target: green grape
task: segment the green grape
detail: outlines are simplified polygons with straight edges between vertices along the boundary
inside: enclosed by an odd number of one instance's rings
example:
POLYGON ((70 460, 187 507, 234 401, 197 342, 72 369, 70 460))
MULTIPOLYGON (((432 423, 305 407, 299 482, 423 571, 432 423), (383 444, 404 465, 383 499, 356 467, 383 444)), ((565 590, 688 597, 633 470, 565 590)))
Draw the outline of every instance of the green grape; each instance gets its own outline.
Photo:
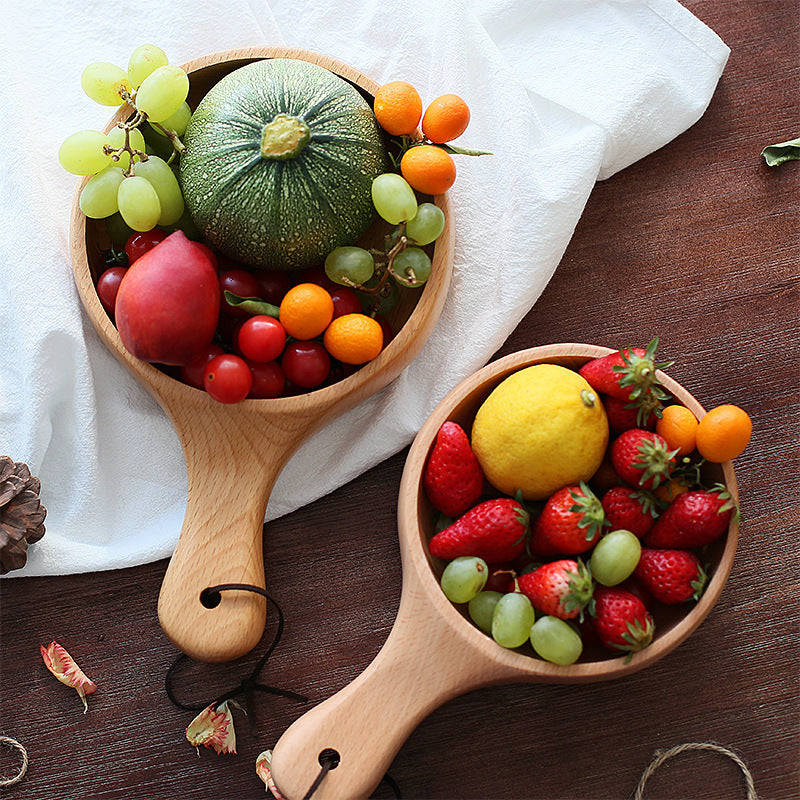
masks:
POLYGON ((502 595, 499 591, 480 591, 473 599, 469 601, 468 610, 471 619, 480 629, 487 633, 491 633, 494 610, 502 595))
POLYGON ((433 242, 440 236, 444 229, 445 217, 441 209, 433 203, 424 203, 419 205, 416 216, 406 224, 406 235, 418 245, 424 246, 433 242))
MULTIPOLYGON (((112 147, 119 149, 125 145, 125 129, 116 125, 108 134, 108 138, 112 147)), ((145 141, 141 132, 136 127, 129 130, 129 143, 130 147, 136 150, 145 151, 145 141)), ((119 159, 114 161, 112 157, 112 162, 126 171, 130 168, 131 155, 126 151, 119 154, 119 159)))
POLYGON ((417 212, 417 201, 413 190, 403 177, 395 173, 384 173, 373 179, 371 191, 374 207, 379 215, 386 221, 394 225, 413 219, 417 212))
POLYGON ((342 246, 334 249, 325 259, 324 268, 327 276, 336 283, 347 286, 358 285, 363 285, 373 277, 375 267, 373 256, 365 249, 353 246, 342 246))
POLYGON ((402 285, 414 288, 420 287, 428 280, 431 270, 431 260, 423 249, 416 247, 407 247, 396 256, 393 261, 394 279, 402 285))
POLYGON ((125 177, 124 171, 120 168, 115 166, 110 166, 93 176, 86 184, 80 194, 79 205, 82 212, 88 217, 97 219, 109 217, 118 211, 118 202, 117 198, 119 187, 125 177))
POLYGON ((118 248, 123 248, 132 234, 136 232, 123 220, 121 215, 117 212, 106 219, 105 224, 107 233, 111 244, 118 248))
POLYGON ((453 603, 467 603, 481 591, 488 577, 488 567, 485 561, 481 558, 469 556, 463 556, 455 559, 447 564, 440 579, 441 587, 446 597, 453 603))
POLYGON ((83 130, 70 135, 62 144, 58 153, 58 161, 64 169, 73 174, 82 176, 96 174, 111 164, 111 155, 105 152, 104 148, 110 145, 109 139, 105 134, 91 130, 83 130))
POLYGON ((94 62, 86 67, 81 76, 81 83, 83 90, 88 97, 99 104, 107 106, 118 106, 125 102, 121 96, 121 92, 131 92, 133 88, 128 74, 121 68, 113 64, 105 62, 94 62))
POLYGON ((151 156, 145 161, 138 162, 135 167, 136 175, 147 179, 152 185, 158 196, 161 211, 157 224, 165 226, 174 224, 180 219, 184 212, 184 201, 180 187, 174 172, 166 162, 157 156, 151 156))
POLYGON ((147 231, 156 226, 161 213, 161 209, 158 195, 152 185, 146 178, 139 176, 129 176, 120 184, 118 192, 118 201, 119 211, 127 225, 136 231, 147 231))
POLYGON ((133 52, 130 58, 127 71, 133 87, 138 88, 144 80, 147 77, 156 69, 169 63, 166 54, 157 46, 148 44, 144 44, 136 48, 133 52))
POLYGON ((599 583, 605 586, 614 586, 622 582, 632 574, 637 565, 641 555, 641 544, 638 538, 628 530, 621 529, 612 531, 601 538, 595 546, 590 561, 590 570, 594 579, 599 583))
POLYGON ((166 65, 159 67, 144 79, 137 92, 135 102, 138 110, 146 115, 151 122, 161 122, 177 112, 186 99, 189 88, 189 80, 185 71, 177 66, 166 65))
POLYGON ((192 113, 188 103, 184 101, 177 111, 156 125, 152 123, 148 123, 153 130, 162 137, 167 136, 164 130, 174 132, 178 137, 183 136, 188 126, 192 113))
POLYGON ((492 620, 491 633, 494 640, 503 647, 510 648, 515 648, 520 646, 529 639, 531 628, 535 620, 535 613, 530 601, 525 595, 515 592, 510 592, 502 596, 496 604, 492 620))
POLYGON ((534 623, 530 631, 530 639, 535 652, 542 658, 550 662, 560 665, 569 665, 577 661, 582 652, 582 641, 578 632, 568 622, 553 616, 543 616, 534 623))

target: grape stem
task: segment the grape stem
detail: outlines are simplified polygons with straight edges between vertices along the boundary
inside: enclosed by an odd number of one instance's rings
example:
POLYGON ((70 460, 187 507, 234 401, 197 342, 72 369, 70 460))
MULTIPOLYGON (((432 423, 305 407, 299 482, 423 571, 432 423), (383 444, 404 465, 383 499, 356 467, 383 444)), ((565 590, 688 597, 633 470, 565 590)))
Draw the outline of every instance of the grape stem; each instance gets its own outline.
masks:
MULTIPOLYGON (((369 251, 382 260, 377 265, 381 271, 381 276, 376 286, 371 287, 360 286, 359 289, 378 298, 391 275, 396 275, 393 265, 396 256, 408 247, 409 241, 405 233, 405 221, 396 228, 397 241, 393 246, 389 246, 392 240, 391 233, 385 237, 386 244, 384 250, 373 248, 369 251)), ((412 276, 405 276, 411 283, 415 282, 412 276)), ((372 316, 376 313, 377 309, 373 309, 372 316)))
MULTIPOLYGON (((147 114, 138 110, 135 102, 136 92, 132 93, 123 90, 120 95, 124 102, 133 108, 135 112, 134 116, 124 125, 133 128, 140 127, 144 122, 148 120, 147 114)), ((169 130, 159 123, 154 122, 150 122, 151 125, 161 130, 164 135, 169 139, 173 147, 173 151, 167 160, 168 164, 172 162, 177 155, 181 155, 185 151, 185 147, 179 137, 174 130, 169 130)), ((141 152, 128 150, 132 154, 141 152)), ((131 168, 133 165, 133 157, 131 157, 131 168)), ((147 160, 146 156, 141 160, 147 160)))

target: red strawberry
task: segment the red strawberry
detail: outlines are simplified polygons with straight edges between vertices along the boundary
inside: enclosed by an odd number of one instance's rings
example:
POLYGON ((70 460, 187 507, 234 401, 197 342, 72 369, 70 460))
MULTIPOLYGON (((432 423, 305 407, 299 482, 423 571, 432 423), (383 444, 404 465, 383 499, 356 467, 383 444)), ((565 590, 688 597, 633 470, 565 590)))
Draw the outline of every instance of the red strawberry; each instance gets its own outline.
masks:
POLYGON ((434 508, 452 518, 459 517, 478 501, 482 493, 484 477, 480 465, 472 450, 466 433, 458 423, 447 420, 439 429, 423 475, 423 481, 426 493, 434 508))
POLYGON ((545 614, 564 619, 570 619, 583 616, 582 611, 592 599, 593 583, 590 573, 582 562, 569 559, 563 559, 545 564, 533 571, 518 576, 516 581, 519 591, 526 595, 535 609, 545 614))
POLYGON ((657 600, 666 604, 680 604, 692 598, 697 600, 702 593, 707 577, 697 557, 691 552, 684 550, 643 548, 639 562, 634 572, 635 579, 657 600))
POLYGON ((594 593, 594 627, 603 645, 608 649, 632 653, 641 650, 651 642, 654 634, 654 621, 641 600, 632 593, 619 587, 611 587, 597 586, 594 593))
POLYGON ((588 551, 595 543, 600 536, 606 519, 600 501, 584 482, 577 486, 567 486, 557 491, 547 500, 543 509, 533 526, 531 533, 530 548, 531 552, 541 555, 575 555, 588 551))
POLYGON ((616 486, 608 490, 602 497, 602 504, 606 518, 612 530, 622 529, 631 531, 640 539, 646 535, 652 528, 658 515, 654 496, 646 491, 624 486, 616 486))
POLYGON ((645 544, 650 547, 676 549, 690 549, 708 544, 719 538, 725 533, 736 510, 735 502, 724 486, 718 485, 712 489, 691 490, 677 495, 667 508, 660 516, 650 533, 644 539, 645 544))
POLYGON ((656 370, 670 367, 672 362, 655 363, 655 353, 659 340, 656 336, 645 348, 626 348, 614 353, 589 361, 580 368, 579 372, 596 391, 632 403, 640 410, 639 423, 640 428, 650 412, 659 407, 662 401, 668 399, 656 370))
POLYGON ((461 556, 477 556, 489 563, 513 561, 524 549, 529 523, 529 515, 520 503, 510 498, 500 498, 485 501, 472 508, 447 527, 433 536, 429 543, 429 550, 432 556, 449 560, 461 556))
POLYGON ((657 415, 655 410, 650 410, 640 424, 640 419, 643 415, 639 413, 639 406, 609 395, 605 395, 601 399, 607 415, 611 433, 616 436, 627 430, 635 428, 641 428, 649 430, 655 430, 657 415))
POLYGON ((611 445, 611 456, 612 464, 619 477, 628 484, 647 489, 653 489, 669 479, 676 465, 675 456, 677 452, 669 450, 666 440, 657 433, 636 428, 622 433, 611 445))

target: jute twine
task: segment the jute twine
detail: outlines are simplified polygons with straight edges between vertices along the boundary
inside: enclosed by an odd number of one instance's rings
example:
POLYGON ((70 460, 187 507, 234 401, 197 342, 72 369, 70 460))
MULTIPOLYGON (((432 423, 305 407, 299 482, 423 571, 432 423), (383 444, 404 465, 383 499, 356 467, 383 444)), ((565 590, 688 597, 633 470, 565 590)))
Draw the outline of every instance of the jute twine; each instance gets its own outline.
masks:
POLYGON ((21 757, 21 765, 16 775, 9 778, 0 778, 0 788, 6 788, 14 785, 21 781, 27 771, 28 765, 28 755, 25 747, 16 740, 10 737, 4 735, 0 735, 0 744, 17 751, 21 757))
POLYGON ((665 751, 656 751, 653 759, 642 775, 636 790, 634 800, 644 800, 644 788, 650 777, 668 760, 682 753, 693 750, 710 751, 726 756, 736 763, 742 772, 745 781, 747 793, 747 800, 759 800, 750 771, 740 757, 730 749, 711 742, 691 742, 675 746, 665 751))

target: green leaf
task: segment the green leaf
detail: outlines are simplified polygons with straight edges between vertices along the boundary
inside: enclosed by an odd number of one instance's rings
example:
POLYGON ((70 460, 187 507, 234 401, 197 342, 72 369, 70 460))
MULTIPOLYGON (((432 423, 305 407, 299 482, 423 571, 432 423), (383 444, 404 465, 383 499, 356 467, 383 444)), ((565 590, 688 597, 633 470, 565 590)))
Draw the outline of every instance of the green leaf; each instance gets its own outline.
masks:
POLYGON ((225 300, 232 306, 241 308, 249 313, 253 315, 265 315, 273 317, 277 319, 279 315, 279 308, 271 303, 256 297, 250 297, 246 298, 238 296, 231 292, 226 290, 224 293, 225 300))
POLYGON ((487 151, 475 149, 459 147, 448 144, 440 144, 439 146, 447 152, 451 154, 467 155, 472 156, 489 155, 493 155, 492 151, 487 151))
POLYGON ((764 158, 767 165, 771 167, 776 166, 790 160, 800 160, 800 137, 792 140, 768 146, 763 149, 761 154, 764 158))

